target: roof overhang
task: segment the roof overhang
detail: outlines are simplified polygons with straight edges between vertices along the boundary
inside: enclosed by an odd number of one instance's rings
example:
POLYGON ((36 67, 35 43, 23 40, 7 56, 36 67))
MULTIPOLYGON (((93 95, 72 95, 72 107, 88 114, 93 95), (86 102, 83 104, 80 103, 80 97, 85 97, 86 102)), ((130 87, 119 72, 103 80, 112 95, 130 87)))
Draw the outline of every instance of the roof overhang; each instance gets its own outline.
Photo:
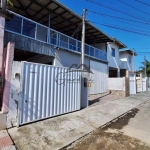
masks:
POLYGON ((127 52, 132 55, 134 54, 134 56, 137 56, 137 53, 130 49, 124 49, 126 50, 121 50, 119 51, 120 53, 127 52))
MULTIPOLYGON (((50 15, 50 27, 69 36, 72 36, 75 31, 79 26, 82 22, 82 17, 76 14, 66 7, 59 2, 55 0, 12 0, 14 6, 10 10, 28 18, 40 23, 46 26, 48 26, 49 20, 49 13, 50 15)), ((86 43, 91 44, 98 43, 111 42, 113 41, 110 37, 94 26, 88 22, 86 22, 86 32, 85 39, 86 43)), ((77 39, 81 40, 82 30, 81 32, 81 28, 78 33, 78 37, 76 36, 77 39)))
POLYGON ((120 41, 114 37, 111 38, 113 39, 115 44, 119 46, 119 49, 126 48, 128 47, 120 41))

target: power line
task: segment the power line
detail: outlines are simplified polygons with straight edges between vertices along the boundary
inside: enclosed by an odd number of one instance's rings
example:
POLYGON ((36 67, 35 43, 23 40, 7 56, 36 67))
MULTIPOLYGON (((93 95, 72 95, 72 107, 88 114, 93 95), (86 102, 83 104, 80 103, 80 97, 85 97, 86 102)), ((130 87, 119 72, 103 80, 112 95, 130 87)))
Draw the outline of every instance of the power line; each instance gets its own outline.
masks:
POLYGON ((150 36, 150 34, 142 33, 143 32, 134 31, 131 29, 127 28, 123 28, 111 25, 100 23, 95 22, 93 21, 89 21, 92 23, 98 24, 104 26, 116 29, 124 31, 133 33, 142 35, 146 36, 150 36))
POLYGON ((89 12, 94 13, 98 15, 103 16, 114 18, 123 20, 128 21, 139 23, 146 24, 150 25, 150 23, 146 22, 136 21, 138 20, 132 20, 120 17, 118 17, 114 16, 101 13, 89 10, 88 9, 89 12))
POLYGON ((150 48, 134 48, 137 49, 150 49, 150 48))
POLYGON ((126 12, 121 11, 109 6, 104 5, 101 3, 95 2, 97 1, 89 0, 85 0, 92 3, 106 8, 120 13, 127 15, 131 17, 139 19, 145 21, 149 23, 150 23, 150 22, 148 22, 148 21, 144 19, 133 15, 126 12))
POLYGON ((116 0, 132 8, 141 12, 145 14, 150 15, 150 14, 135 7, 127 3, 120 0, 116 0))
POLYGON ((150 6, 150 4, 148 4, 139 0, 134 0, 136 1, 143 4, 147 6, 150 6))

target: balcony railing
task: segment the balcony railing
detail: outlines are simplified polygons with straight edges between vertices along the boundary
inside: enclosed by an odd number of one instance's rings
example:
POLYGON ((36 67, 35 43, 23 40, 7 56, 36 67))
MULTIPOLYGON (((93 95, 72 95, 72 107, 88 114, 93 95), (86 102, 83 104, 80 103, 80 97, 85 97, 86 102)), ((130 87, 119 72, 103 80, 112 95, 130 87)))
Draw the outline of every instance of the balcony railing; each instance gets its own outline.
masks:
MULTIPOLYGON (((80 41, 66 35, 57 31, 42 25, 38 23, 24 17, 13 12, 10 13, 14 13, 14 17, 8 22, 6 22, 5 29, 6 31, 10 32, 31 38, 36 40, 41 41, 48 44, 52 44, 63 49, 68 50, 72 52, 79 53, 81 53, 81 43, 80 41)), ((101 60, 105 61, 107 60, 106 56, 106 52, 96 48, 90 45, 86 44, 85 45, 85 55, 101 60)))

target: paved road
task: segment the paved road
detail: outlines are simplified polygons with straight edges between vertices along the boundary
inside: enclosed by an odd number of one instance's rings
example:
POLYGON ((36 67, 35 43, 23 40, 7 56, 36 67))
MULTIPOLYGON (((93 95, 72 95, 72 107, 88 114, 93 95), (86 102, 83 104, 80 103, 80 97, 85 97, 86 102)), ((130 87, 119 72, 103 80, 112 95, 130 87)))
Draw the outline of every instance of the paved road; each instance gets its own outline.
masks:
POLYGON ((124 134, 129 136, 134 137, 150 145, 150 101, 148 101, 148 102, 142 105, 138 108, 138 112, 136 113, 135 117, 131 118, 128 123, 128 125, 124 126, 120 131, 124 133, 124 134))
POLYGON ((51 149, 53 150, 61 148, 84 136, 90 132, 96 129, 117 117, 123 114, 137 106, 149 100, 150 99, 149 94, 150 96, 150 92, 144 92, 146 93, 142 93, 135 95, 135 96, 117 100, 113 101, 106 101, 106 103, 103 103, 95 106, 89 107, 80 111, 53 118, 27 125, 24 126, 19 128, 15 128, 9 129, 9 133, 11 136, 14 142, 19 149, 20 150, 29 150, 27 149, 33 150, 37 149, 38 150, 47 150, 51 149))
POLYGON ((105 150, 110 150, 108 149, 114 150, 118 149, 131 150, 150 150, 150 101, 148 101, 137 108, 132 110, 132 111, 123 117, 118 119, 116 122, 112 122, 111 124, 107 126, 103 129, 98 129, 91 134, 78 141, 64 150, 80 150, 78 149, 87 150, 100 150, 98 149, 105 150))

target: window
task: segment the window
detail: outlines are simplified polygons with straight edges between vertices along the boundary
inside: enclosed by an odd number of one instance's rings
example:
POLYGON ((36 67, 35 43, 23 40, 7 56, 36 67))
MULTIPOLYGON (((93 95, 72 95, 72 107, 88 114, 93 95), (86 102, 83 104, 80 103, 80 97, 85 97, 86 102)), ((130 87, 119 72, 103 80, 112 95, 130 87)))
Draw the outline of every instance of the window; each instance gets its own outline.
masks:
POLYGON ((14 17, 8 22, 6 22, 6 24, 5 28, 10 31, 17 32, 15 33, 20 33, 21 35, 21 30, 22 18, 14 15, 14 17))
POLYGON ((128 60, 130 64, 131 62, 131 57, 129 55, 128 60))
POLYGON ((35 38, 35 34, 36 24, 28 20, 24 19, 23 22, 23 35, 29 36, 30 37, 35 38))
POLYGON ((111 54, 114 58, 115 56, 115 49, 113 48, 111 49, 112 51, 111 50, 112 54, 111 54))

